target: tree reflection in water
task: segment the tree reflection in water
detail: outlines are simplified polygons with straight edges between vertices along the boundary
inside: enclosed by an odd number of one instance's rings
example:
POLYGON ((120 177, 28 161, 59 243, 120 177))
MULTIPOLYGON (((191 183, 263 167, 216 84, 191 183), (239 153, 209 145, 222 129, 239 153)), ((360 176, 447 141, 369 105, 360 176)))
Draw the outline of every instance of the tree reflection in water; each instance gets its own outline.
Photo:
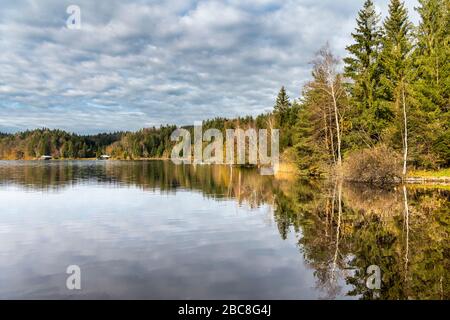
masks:
POLYGON ((366 299, 450 299, 450 278, 447 272, 450 268, 450 191, 448 187, 430 188, 415 186, 393 186, 387 189, 374 189, 367 186, 312 180, 276 179, 258 174, 256 170, 225 166, 192 165, 176 166, 167 161, 110 162, 82 161, 56 162, 0 162, 0 185, 12 184, 27 188, 56 192, 73 184, 106 183, 112 185, 133 185, 148 190, 170 193, 182 189, 196 190, 205 196, 217 199, 234 199, 240 204, 244 203, 252 207, 269 204, 273 207, 274 216, 281 238, 286 239, 291 232, 298 240, 298 250, 307 263, 314 271, 317 287, 323 291, 325 298, 333 298, 342 294, 338 279, 344 280, 354 288, 345 294, 366 299), (367 269, 371 264, 381 267, 382 282, 381 289, 375 292, 366 287, 367 269))

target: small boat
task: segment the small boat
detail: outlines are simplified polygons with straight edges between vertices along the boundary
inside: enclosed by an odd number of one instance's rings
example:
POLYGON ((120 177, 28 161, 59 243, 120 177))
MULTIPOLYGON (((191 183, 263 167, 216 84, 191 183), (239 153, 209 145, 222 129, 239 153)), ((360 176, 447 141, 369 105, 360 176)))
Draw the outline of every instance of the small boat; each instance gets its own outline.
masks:
POLYGON ((40 157, 40 160, 51 160, 52 158, 53 157, 48 155, 44 155, 40 157))
POLYGON ((97 159, 102 160, 109 160, 111 157, 108 155, 102 155, 97 159))

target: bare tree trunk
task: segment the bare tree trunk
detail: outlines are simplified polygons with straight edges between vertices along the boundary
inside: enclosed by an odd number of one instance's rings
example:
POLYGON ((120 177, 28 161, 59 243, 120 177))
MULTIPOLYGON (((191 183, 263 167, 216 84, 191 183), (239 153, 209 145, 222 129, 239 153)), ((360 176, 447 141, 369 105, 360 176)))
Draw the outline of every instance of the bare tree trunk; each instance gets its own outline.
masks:
POLYGON ((403 165, 403 177, 406 178, 407 168, 408 147, 408 136, 407 121, 406 104, 405 91, 404 82, 402 85, 402 99, 403 107, 404 127, 404 146, 403 165))
POLYGON ((227 193, 230 198, 231 195, 232 188, 233 174, 233 167, 230 163, 230 179, 228 187, 228 193, 227 193))
POLYGON ((325 235, 328 240, 328 234, 329 220, 330 212, 329 214, 330 206, 330 199, 327 198, 327 200, 325 210, 326 215, 325 226, 325 235))
POLYGON ((342 206, 342 182, 339 182, 338 187, 338 218, 336 232, 336 244, 334 256, 333 261, 332 272, 333 280, 336 271, 338 255, 339 253, 339 246, 340 230, 341 226, 342 206))
POLYGON ((337 146, 338 157, 337 162, 339 170, 340 169, 342 165, 341 146, 341 137, 339 120, 338 109, 334 84, 331 84, 331 91, 333 100, 334 112, 335 119, 336 125, 337 146))
POLYGON ((323 116, 324 123, 325 135, 325 145, 328 152, 330 148, 329 149, 328 136, 328 128, 326 118, 326 114, 324 111, 323 116))
POLYGON ((331 214, 332 212, 331 221, 332 222, 334 218, 335 204, 336 196, 336 192, 337 188, 338 180, 335 180, 334 188, 333 189, 332 205, 331 214))
POLYGON ((406 240, 405 259, 405 281, 407 280, 407 276, 409 259, 409 211, 407 193, 406 185, 403 185, 404 200, 405 214, 406 234, 406 240))
POLYGON ((324 109, 324 116, 323 114, 325 129, 325 139, 327 150, 329 153, 331 151, 333 163, 335 166, 336 162, 335 153, 334 149, 333 138, 332 128, 328 126, 327 113, 324 109), (330 145, 328 142, 328 138, 330 138, 330 145), (331 150, 330 148, 331 145, 331 150), (329 136, 328 134, 329 132, 329 136))
POLYGON ((238 201, 240 205, 241 202, 241 172, 239 169, 238 174, 238 201))
POLYGON ((336 165, 336 153, 334 143, 333 131, 332 124, 332 116, 333 110, 332 112, 331 107, 329 107, 329 111, 328 116, 329 114, 329 119, 330 131, 329 129, 330 135, 331 147, 333 162, 334 165, 336 165))

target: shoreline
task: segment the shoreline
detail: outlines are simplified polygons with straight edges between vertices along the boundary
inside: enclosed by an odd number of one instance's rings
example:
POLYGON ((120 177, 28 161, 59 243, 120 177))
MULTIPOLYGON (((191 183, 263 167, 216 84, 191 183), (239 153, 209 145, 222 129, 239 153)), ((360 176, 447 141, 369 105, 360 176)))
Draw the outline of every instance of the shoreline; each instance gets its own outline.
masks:
POLYGON ((441 178, 433 177, 424 177, 410 176, 405 179, 405 182, 409 184, 425 184, 429 183, 438 184, 443 184, 445 185, 450 184, 450 177, 439 177, 441 178))

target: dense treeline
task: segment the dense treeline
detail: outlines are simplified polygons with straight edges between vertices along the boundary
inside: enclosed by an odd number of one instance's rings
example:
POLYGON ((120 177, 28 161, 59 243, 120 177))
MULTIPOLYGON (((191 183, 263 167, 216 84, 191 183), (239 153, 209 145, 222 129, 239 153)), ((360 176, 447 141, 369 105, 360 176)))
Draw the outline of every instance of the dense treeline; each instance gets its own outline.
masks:
MULTIPOLYGON (((203 129, 214 128, 221 130, 240 128, 280 129, 280 149, 285 157, 295 160, 302 171, 311 174, 348 171, 361 180, 361 173, 366 173, 369 179, 382 168, 386 177, 400 176, 402 167, 404 176, 408 167, 436 169, 450 166, 450 0, 419 0, 418 12, 421 19, 418 27, 411 24, 403 1, 391 0, 388 15, 383 21, 376 11, 372 0, 366 0, 357 17, 357 26, 352 35, 353 43, 347 47, 348 55, 342 62, 335 57, 327 45, 319 51, 312 65, 312 80, 303 87, 300 99, 289 99, 284 86, 280 90, 272 112, 254 118, 249 116, 235 119, 217 118, 203 122, 203 129)), ((174 143, 170 141, 170 135, 176 127, 168 125, 158 128, 148 128, 135 132, 123 132, 85 136, 81 136, 57 130, 42 129, 9 135, 0 133, 0 159, 29 159, 48 154, 56 158, 76 158, 95 157, 105 152, 118 159, 157 158, 169 156, 174 143)), ((192 131, 192 126, 184 128, 192 131)))
MULTIPOLYGON (((356 179, 360 179, 360 173, 367 173, 368 181, 379 173, 389 180, 406 173, 407 167, 434 169, 450 166, 450 0, 420 0, 417 10, 421 18, 419 26, 413 26, 409 19, 404 3, 398 0, 391 0, 388 15, 382 23, 372 0, 366 0, 357 17, 357 29, 352 33, 353 43, 347 47, 348 55, 343 61, 344 69, 341 73, 341 61, 335 57, 327 44, 320 50, 313 62, 312 79, 303 89, 300 99, 292 100, 287 96, 285 88, 281 88, 272 113, 259 116, 255 119, 231 120, 237 127, 280 128, 280 150, 295 155, 299 168, 310 174, 350 171, 349 176, 358 171, 356 179)), ((220 123, 228 123, 224 118, 213 122, 215 127, 222 128, 220 123)))
POLYGON ((319 51, 313 65, 313 80, 304 87, 296 131, 296 149, 299 155, 300 168, 314 172, 319 172, 342 166, 342 161, 351 163, 350 169, 354 171, 354 164, 361 166, 360 172, 375 167, 385 167, 395 161, 400 163, 405 175, 407 166, 436 169, 450 166, 450 29, 449 0, 420 0, 418 9, 421 19, 419 26, 415 27, 409 22, 407 10, 400 0, 391 0, 388 15, 382 23, 372 1, 367 0, 357 18, 357 29, 352 33, 353 43, 347 47, 349 55, 344 60, 344 73, 338 72, 340 61, 334 57, 327 45, 319 51))
POLYGON ((92 135, 82 136, 65 132, 61 130, 52 130, 44 128, 19 133, 0 136, 0 159, 33 159, 45 155, 50 155, 55 158, 90 158, 97 157, 103 153, 107 146, 115 141, 119 140, 124 133, 119 132, 113 133, 104 133, 96 135, 92 135))
POLYGON ((123 159, 156 158, 167 157, 173 144, 170 140, 170 135, 176 128, 176 126, 171 126, 162 126, 159 128, 151 127, 153 128, 146 128, 133 133, 129 132, 122 135, 120 140, 116 141, 106 149, 107 153, 116 158, 123 159))

